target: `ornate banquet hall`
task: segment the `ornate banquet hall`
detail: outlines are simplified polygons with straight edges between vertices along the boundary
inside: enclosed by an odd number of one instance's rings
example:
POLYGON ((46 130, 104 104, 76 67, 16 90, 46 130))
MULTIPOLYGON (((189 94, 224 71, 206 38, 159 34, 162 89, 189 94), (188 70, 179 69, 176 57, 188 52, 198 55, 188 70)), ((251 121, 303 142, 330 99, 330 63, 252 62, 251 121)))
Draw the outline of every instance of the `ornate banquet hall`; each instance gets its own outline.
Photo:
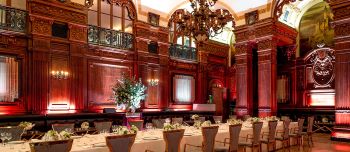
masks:
POLYGON ((345 0, 0 0, 0 152, 248 152, 288 151, 299 152, 348 152, 350 148, 350 0, 345 0))

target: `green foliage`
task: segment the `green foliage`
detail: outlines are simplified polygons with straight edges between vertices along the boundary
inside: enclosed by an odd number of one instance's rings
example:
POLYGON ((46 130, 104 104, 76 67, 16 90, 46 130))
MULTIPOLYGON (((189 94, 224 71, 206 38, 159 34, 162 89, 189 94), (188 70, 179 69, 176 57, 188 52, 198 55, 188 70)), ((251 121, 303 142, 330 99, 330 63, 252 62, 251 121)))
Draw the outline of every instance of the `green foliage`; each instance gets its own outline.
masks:
POLYGON ((112 89, 113 91, 114 97, 113 97, 115 101, 118 105, 123 104, 126 106, 126 109, 134 109, 140 108, 140 104, 141 100, 144 100, 146 96, 145 92, 147 88, 147 87, 142 84, 141 79, 137 80, 135 80, 135 76, 131 78, 125 75, 123 75, 122 79, 117 82, 113 87, 112 89))

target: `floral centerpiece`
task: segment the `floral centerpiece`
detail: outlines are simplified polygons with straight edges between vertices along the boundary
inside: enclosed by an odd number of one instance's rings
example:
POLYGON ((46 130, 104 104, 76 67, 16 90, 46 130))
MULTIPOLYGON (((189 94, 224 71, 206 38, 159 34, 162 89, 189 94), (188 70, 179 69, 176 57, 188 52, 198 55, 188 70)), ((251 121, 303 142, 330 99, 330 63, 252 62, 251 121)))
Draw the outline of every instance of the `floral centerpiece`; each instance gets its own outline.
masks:
POLYGON ((148 89, 142 83, 140 78, 138 81, 134 79, 136 78, 134 77, 130 78, 124 75, 123 75, 122 79, 117 82, 112 88, 113 92, 113 100, 119 105, 124 105, 126 110, 133 113, 136 109, 140 108, 140 105, 142 99, 143 101, 146 95, 144 90, 148 89))
POLYGON ((275 116, 269 116, 264 118, 266 119, 264 120, 269 121, 278 121, 279 119, 275 116))
POLYGON ((135 134, 139 131, 137 127, 133 125, 129 128, 131 129, 129 129, 125 126, 119 126, 116 132, 116 134, 120 135, 135 134))
POLYGON ((89 127, 89 122, 84 122, 81 124, 81 128, 85 130, 87 130, 89 127))
POLYGON ((209 121, 204 121, 201 125, 201 127, 207 127, 211 126, 211 122, 209 121))
POLYGON ((191 116, 191 119, 196 120, 200 119, 199 118, 199 115, 195 114, 191 116))
POLYGON ((182 127, 180 124, 176 123, 172 125, 173 124, 168 123, 164 123, 163 129, 164 131, 168 131, 175 130, 183 128, 182 127))
POLYGON ((46 133, 45 134, 42 138, 42 140, 47 141, 65 140, 70 138, 71 137, 71 133, 65 131, 61 131, 59 134, 58 132, 54 130, 51 130, 46 133))
POLYGON ((242 121, 241 120, 233 119, 228 119, 227 122, 230 126, 231 125, 242 124, 242 121))
POLYGON ((24 131, 27 131, 32 129, 35 125, 36 124, 33 124, 30 122, 23 121, 25 122, 20 122, 20 124, 18 126, 24 129, 24 131))
POLYGON ((247 121, 252 123, 257 122, 261 121, 260 120, 260 118, 256 117, 250 117, 252 118, 248 118, 247 121))

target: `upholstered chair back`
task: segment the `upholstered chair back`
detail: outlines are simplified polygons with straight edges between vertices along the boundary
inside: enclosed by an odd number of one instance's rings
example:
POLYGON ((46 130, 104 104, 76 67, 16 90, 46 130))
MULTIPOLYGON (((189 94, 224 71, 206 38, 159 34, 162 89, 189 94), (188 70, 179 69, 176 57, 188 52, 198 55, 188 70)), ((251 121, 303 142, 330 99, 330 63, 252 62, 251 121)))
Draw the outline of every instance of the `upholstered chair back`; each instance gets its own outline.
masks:
POLYGON ((152 123, 155 128, 163 128, 165 121, 165 119, 152 119, 152 123))
POLYGON ((229 128, 230 137, 229 146, 229 151, 238 151, 239 135, 241 130, 242 124, 238 124, 234 125, 230 125, 229 128))
POLYGON ((261 131, 263 124, 263 122, 254 122, 253 125, 253 144, 256 144, 260 142, 260 137, 261 131))
POLYGON ((142 120, 131 120, 128 122, 130 126, 134 125, 135 126, 140 130, 144 129, 143 128, 144 121, 142 120))
POLYGON ((276 129, 277 127, 278 121, 269 121, 268 124, 269 129, 268 140, 271 141, 275 140, 276 129))
POLYGON ((7 133, 11 133, 12 137, 10 140, 11 141, 16 141, 21 140, 21 135, 22 135, 24 130, 23 129, 22 127, 14 126, 11 126, 7 127, 0 127, 0 133, 4 133, 3 132, 7 133))
POLYGON ((103 121, 99 122, 94 122, 94 124, 96 131, 100 133, 104 131, 110 132, 112 124, 112 122, 108 121, 103 121))
POLYGON ((174 124, 179 123, 177 124, 182 124, 183 122, 183 118, 172 118, 172 123, 174 124))
POLYGON ((219 122, 223 122, 223 117, 221 116, 213 116, 214 121, 216 122, 221 121, 219 122))
POLYGON ((180 152, 180 144, 182 139, 184 135, 184 129, 180 129, 180 130, 163 131, 163 137, 165 141, 166 145, 166 147, 165 152, 180 152))
POLYGON ((76 124, 72 123, 58 123, 56 124, 52 124, 52 129, 58 132, 64 131, 70 129, 68 130, 74 131, 74 125, 76 124))
POLYGON ((64 140, 52 141, 38 142, 30 143, 30 146, 31 152, 70 152, 72 147, 73 141, 74 140, 70 139, 68 140, 64 140))
POLYGON ((307 131, 308 133, 312 133, 313 126, 314 122, 314 116, 310 116, 309 118, 308 116, 308 124, 307 131))
POLYGON ((306 119, 300 118, 298 120, 298 130, 297 134, 300 135, 301 135, 303 129, 303 125, 305 120, 306 119))
POLYGON ((137 134, 127 134, 129 135, 113 136, 107 136, 106 139, 106 143, 110 151, 111 152, 130 152, 131 148, 134 143, 136 135, 137 134))
POLYGON ((202 145, 203 152, 212 152, 214 151, 215 139, 216 135, 218 131, 218 127, 220 126, 212 126, 208 127, 202 127, 203 142, 202 145))
POLYGON ((284 131, 283 129, 283 136, 282 134, 283 139, 288 139, 289 137, 289 131, 290 119, 287 119, 283 121, 283 127, 284 131))

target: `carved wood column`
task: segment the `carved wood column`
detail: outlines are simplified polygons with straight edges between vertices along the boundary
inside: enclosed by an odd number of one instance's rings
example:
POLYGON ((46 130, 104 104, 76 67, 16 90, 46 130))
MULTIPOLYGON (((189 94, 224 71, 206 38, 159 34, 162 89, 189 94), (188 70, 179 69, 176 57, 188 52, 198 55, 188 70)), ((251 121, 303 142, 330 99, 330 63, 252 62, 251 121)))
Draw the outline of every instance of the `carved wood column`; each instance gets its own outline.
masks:
POLYGON ((31 109, 34 113, 41 113, 42 111, 47 109, 49 100, 49 71, 50 61, 49 56, 50 58, 49 52, 51 48, 50 43, 47 39, 49 39, 51 35, 51 26, 54 20, 50 19, 31 15, 30 17, 31 25, 31 29, 32 39, 29 44, 30 48, 29 49, 29 63, 31 63, 29 66, 29 97, 28 99, 32 106, 31 109))
POLYGON ((336 94, 335 95, 335 106, 336 114, 335 112, 336 121, 336 125, 341 127, 336 127, 335 132, 331 135, 336 138, 345 138, 350 139, 350 132, 345 130, 347 130, 350 128, 350 86, 350 26, 350 1, 346 0, 331 0, 330 6, 331 6, 334 15, 335 35, 335 87, 336 94), (338 133, 342 133, 342 135, 338 136, 338 133))
POLYGON ((277 62, 276 59, 277 43, 277 39, 270 37, 270 38, 258 41, 258 91, 259 99, 258 97, 259 107, 259 117, 263 117, 272 115, 276 115, 277 108, 276 89, 276 81, 277 73, 276 66, 277 62))
POLYGON ((251 115, 252 113, 252 98, 253 100, 252 93, 252 49, 248 42, 240 42, 242 43, 238 43, 235 45, 236 51, 236 76, 237 80, 236 81, 237 91, 236 112, 237 116, 241 116, 249 114, 251 115))
POLYGON ((208 81, 207 76, 207 72, 208 56, 208 52, 203 51, 199 49, 198 50, 198 62, 199 60, 198 69, 198 79, 197 79, 198 84, 196 90, 196 94, 197 99, 196 102, 199 103, 205 103, 208 95, 207 92, 208 81))

